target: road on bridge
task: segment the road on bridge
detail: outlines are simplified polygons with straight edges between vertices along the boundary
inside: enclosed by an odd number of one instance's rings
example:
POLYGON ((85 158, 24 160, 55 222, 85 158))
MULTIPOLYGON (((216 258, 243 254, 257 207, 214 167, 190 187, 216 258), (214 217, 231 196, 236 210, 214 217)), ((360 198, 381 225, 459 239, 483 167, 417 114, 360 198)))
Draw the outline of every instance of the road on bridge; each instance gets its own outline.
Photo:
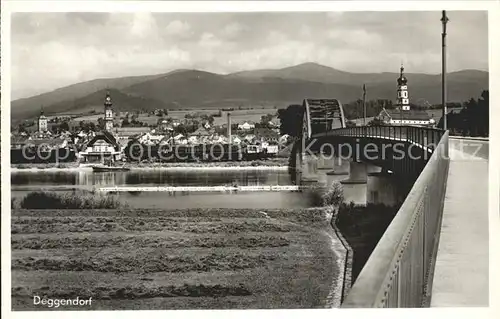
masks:
POLYGON ((450 164, 447 185, 442 224, 436 262, 431 297, 431 307, 459 306, 463 307, 478 306, 489 306, 489 246, 488 201, 488 154, 489 146, 488 141, 457 139, 450 138, 449 145, 450 164))

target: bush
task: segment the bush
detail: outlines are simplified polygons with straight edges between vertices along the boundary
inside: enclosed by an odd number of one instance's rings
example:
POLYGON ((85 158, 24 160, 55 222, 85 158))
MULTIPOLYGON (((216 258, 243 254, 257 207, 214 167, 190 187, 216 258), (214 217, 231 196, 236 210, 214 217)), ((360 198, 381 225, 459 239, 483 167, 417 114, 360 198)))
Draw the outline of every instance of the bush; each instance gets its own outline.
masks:
POLYGON ((338 182, 333 182, 330 188, 324 193, 322 197, 324 207, 325 206, 337 206, 341 205, 344 201, 344 197, 342 185, 338 182))
POLYGON ((315 207, 334 206, 338 206, 343 203, 344 199, 342 185, 338 182, 333 182, 329 188, 325 188, 318 185, 315 185, 308 189, 307 191, 310 203, 311 206, 315 207))
POLYGON ((316 184, 315 184, 308 188, 307 187, 306 193, 309 201, 309 205, 313 207, 320 207, 324 206, 323 196, 325 192, 325 191, 324 187, 322 187, 316 184))
POLYGON ((117 198, 112 196, 97 195, 91 194, 57 194, 53 192, 45 192, 32 192, 26 195, 20 202, 20 207, 24 209, 115 209, 121 207, 121 204, 117 198))

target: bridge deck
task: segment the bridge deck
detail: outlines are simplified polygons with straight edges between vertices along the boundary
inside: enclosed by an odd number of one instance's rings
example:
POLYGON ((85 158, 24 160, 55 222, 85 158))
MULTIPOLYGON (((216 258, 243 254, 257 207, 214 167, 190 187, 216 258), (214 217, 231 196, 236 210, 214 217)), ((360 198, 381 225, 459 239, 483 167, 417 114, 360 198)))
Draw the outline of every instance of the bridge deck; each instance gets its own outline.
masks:
POLYGON ((468 141, 469 146, 460 151, 458 140, 450 139, 450 164, 441 231, 432 289, 431 302, 431 307, 464 306, 488 306, 489 302, 488 275, 488 253, 489 245, 488 212, 488 142, 474 141, 468 141), (474 156, 475 147, 469 144, 478 144, 482 144, 480 151, 474 156))

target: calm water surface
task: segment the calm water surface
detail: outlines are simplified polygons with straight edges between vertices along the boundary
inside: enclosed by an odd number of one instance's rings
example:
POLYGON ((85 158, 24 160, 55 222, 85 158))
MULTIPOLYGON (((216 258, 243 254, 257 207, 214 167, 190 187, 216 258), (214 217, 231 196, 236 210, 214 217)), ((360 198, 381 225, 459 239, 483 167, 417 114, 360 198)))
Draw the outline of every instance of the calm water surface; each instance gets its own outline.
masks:
MULTIPOLYGON (((236 184, 240 186, 263 185, 290 185, 291 181, 287 171, 259 171, 255 170, 239 171, 197 171, 133 170, 126 172, 105 172, 95 173, 89 170, 79 171, 46 171, 42 172, 24 171, 11 172, 11 181, 12 197, 18 200, 30 192, 40 190, 63 192, 88 191, 94 188, 113 186, 215 186, 236 184)), ((181 193, 170 194, 165 192, 121 192, 117 196, 131 207, 142 208, 163 208, 170 209, 195 208, 297 208, 310 206, 310 202, 306 194, 295 192, 243 192, 233 193, 211 192, 181 193)))

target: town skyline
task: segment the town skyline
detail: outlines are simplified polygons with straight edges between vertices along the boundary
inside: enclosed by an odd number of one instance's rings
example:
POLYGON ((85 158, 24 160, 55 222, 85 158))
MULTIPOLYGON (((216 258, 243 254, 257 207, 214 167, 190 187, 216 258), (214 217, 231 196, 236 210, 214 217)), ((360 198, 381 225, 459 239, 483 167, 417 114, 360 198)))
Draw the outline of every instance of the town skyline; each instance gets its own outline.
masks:
MULTIPOLYGON (((408 73, 440 74, 440 11, 421 12, 383 12, 209 13, 17 13, 12 16, 12 99, 29 97, 69 85, 95 79, 152 74, 160 74, 179 69, 194 69, 220 74, 260 69, 277 69, 312 62, 350 73, 397 73, 402 62, 408 73), (117 34, 130 34, 126 38, 117 34)), ((448 68, 450 72, 471 69, 488 71, 488 56, 487 13, 479 11, 451 12, 449 16, 453 27, 448 30, 449 59, 448 68), (463 46, 464 36, 470 45, 463 46)))

